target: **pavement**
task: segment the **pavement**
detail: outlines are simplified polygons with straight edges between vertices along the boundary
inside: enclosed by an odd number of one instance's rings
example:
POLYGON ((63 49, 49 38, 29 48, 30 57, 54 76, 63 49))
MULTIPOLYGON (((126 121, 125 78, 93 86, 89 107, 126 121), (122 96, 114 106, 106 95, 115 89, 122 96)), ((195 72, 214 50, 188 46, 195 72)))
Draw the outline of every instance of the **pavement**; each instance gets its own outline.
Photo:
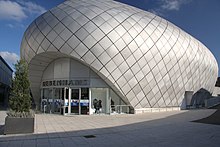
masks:
MULTIPOLYGON (((63 147, 61 146, 70 147, 80 146, 97 147, 101 146, 110 147, 121 147, 162 147, 166 146, 171 147, 180 147, 184 146, 191 147, 219 147, 220 141, 220 125, 205 124, 192 122, 192 121, 204 118, 212 114, 217 110, 213 109, 203 109, 201 110, 179 111, 149 113, 134 115, 130 114, 116 115, 107 115, 73 116, 66 116, 47 114, 36 114, 35 119, 35 131, 33 134, 5 135, 0 135, 0 147, 63 147)), ((4 125, 5 111, 0 111, 0 126, 4 125)))
POLYGON ((194 121, 195 122, 202 123, 211 124, 220 125, 220 104, 217 105, 212 107, 212 109, 216 109, 218 110, 211 115, 207 117, 194 121))

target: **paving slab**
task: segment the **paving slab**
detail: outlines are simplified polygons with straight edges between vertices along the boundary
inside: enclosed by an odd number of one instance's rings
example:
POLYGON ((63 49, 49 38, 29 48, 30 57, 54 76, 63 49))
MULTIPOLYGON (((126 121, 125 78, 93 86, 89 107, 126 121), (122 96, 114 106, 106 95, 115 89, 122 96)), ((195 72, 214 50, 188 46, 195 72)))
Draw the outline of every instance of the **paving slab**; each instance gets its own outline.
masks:
MULTIPOLYGON (((102 146, 148 146, 152 147, 165 146, 173 147, 180 146, 194 147, 196 146, 203 147, 201 146, 219 147, 220 141, 220 126, 216 125, 204 124, 191 122, 191 121, 200 119, 209 116, 217 110, 209 109, 203 109, 201 110, 181 111, 149 113, 134 115, 103 115, 81 116, 67 116, 47 114, 36 114, 35 124, 35 131, 33 134, 7 135, 0 135, 0 147, 4 147, 19 146, 23 147, 30 146, 51 146, 55 147, 64 146, 93 146, 97 147, 102 146)), ((5 116, 4 112, 0 112, 1 120, 5 120, 1 118, 5 116)), ((0 122, 3 126, 5 122, 0 122)))

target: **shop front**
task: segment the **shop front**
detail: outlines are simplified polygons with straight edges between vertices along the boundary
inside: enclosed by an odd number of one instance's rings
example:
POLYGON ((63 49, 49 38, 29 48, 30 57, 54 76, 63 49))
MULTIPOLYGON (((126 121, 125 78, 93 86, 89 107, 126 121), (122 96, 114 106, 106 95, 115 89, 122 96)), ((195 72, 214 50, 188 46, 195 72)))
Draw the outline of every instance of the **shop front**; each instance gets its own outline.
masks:
POLYGON ((69 115, 79 115, 102 114, 110 114, 114 112, 112 109, 120 105, 126 105, 123 101, 96 73, 86 66, 75 60, 68 58, 60 58, 53 61, 46 69, 43 74, 41 85, 41 98, 40 102, 41 106, 41 111, 44 113, 56 114, 69 115), (117 106, 111 106, 116 104, 117 106))

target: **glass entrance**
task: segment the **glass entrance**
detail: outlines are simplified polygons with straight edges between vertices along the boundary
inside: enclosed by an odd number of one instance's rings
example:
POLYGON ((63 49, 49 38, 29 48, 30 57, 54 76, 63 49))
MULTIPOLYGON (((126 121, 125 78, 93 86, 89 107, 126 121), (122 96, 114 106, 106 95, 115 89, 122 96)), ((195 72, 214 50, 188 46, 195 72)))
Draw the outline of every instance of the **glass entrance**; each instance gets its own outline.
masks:
POLYGON ((46 88, 42 90, 42 96, 43 94, 41 101, 41 106, 42 112, 47 113, 54 113, 61 114, 62 112, 62 106, 64 95, 63 97, 64 92, 63 89, 65 88, 46 88))
POLYGON ((79 95, 80 91, 79 89, 71 89, 71 93, 70 100, 71 101, 70 106, 70 112, 73 114, 80 114, 79 107, 80 93, 79 95))
POLYGON ((81 93, 80 106, 80 110, 81 114, 87 115, 88 113, 89 115, 89 88, 81 88, 81 93))
POLYGON ((89 114, 89 88, 66 88, 65 106, 65 114, 63 115, 70 114, 79 114, 77 115, 85 114, 89 114))
POLYGON ((75 114, 79 115, 81 114, 85 115, 89 114, 89 88, 72 88, 66 87, 64 88, 46 88, 42 89, 41 109, 43 113, 55 113, 65 115, 71 114, 75 114))

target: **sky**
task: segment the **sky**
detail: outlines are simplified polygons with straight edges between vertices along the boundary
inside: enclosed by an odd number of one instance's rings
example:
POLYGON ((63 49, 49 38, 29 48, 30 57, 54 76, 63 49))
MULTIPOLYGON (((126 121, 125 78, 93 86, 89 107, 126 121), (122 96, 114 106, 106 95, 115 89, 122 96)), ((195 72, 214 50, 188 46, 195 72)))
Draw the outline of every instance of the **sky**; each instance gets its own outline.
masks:
MULTIPOLYGON (((128 4, 153 13, 160 16, 165 19, 171 22, 193 36, 204 44, 208 48, 209 48, 216 58, 220 67, 220 0, 117 0, 117 1, 128 4)), ((0 0, 0 54, 12 68, 14 63, 20 58, 20 46, 23 35, 29 24, 40 15, 57 5, 63 2, 65 0, 0 0)))

